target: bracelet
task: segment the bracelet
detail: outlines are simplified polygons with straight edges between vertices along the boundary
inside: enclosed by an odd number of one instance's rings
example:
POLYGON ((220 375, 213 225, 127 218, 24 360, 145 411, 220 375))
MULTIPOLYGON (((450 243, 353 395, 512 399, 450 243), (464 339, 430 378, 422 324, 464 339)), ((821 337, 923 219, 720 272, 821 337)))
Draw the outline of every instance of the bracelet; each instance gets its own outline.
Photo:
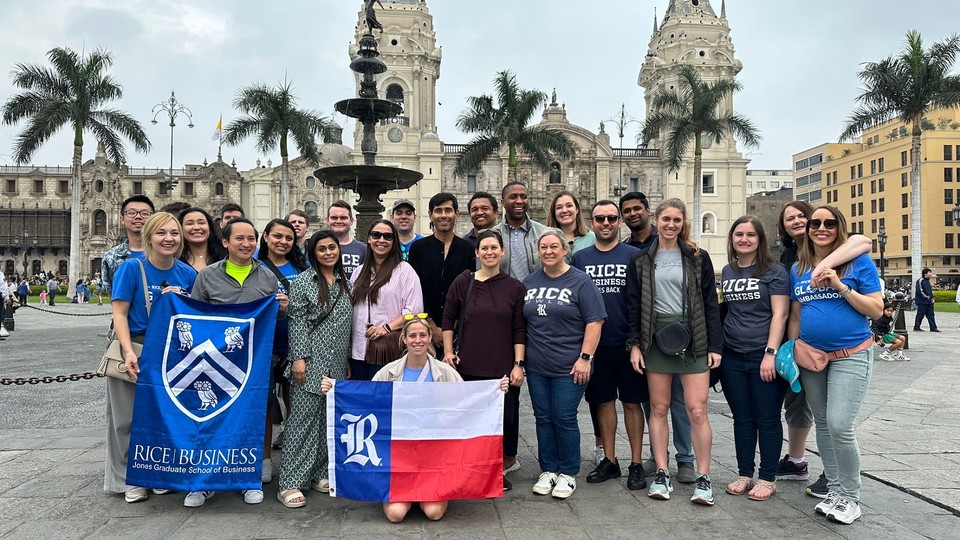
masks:
POLYGON ((392 332, 392 330, 388 323, 383 325, 383 326, 385 330, 389 333, 390 332, 392 332))
POLYGON ((852 287, 848 286, 847 285, 846 289, 839 291, 839 295, 842 297, 846 297, 851 291, 852 293, 852 287))

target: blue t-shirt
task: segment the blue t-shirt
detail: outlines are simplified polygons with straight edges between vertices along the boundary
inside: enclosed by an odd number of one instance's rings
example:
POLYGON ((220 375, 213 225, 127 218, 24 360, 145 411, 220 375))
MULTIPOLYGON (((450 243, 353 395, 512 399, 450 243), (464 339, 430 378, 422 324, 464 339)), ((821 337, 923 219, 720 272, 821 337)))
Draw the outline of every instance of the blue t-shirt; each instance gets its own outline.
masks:
MULTIPOLYGON (((289 349, 289 317, 283 317, 276 321, 273 352, 279 354, 286 353, 289 349)), ((281 275, 282 275, 291 283, 298 276, 299 271, 289 262, 277 267, 281 275)), ((278 292, 289 295, 289 291, 284 287, 283 283, 278 280, 278 292)))
POLYGON ((340 244, 341 258, 342 262, 348 281, 352 276, 353 272, 364 263, 366 248, 366 244, 354 239, 349 244, 340 244))
POLYGON ((735 351, 744 352, 754 352, 767 346, 772 315, 771 295, 790 296, 789 278, 785 267, 777 262, 773 262, 770 267, 762 276, 754 277, 755 266, 734 269, 728 264, 723 269, 721 275, 721 287, 724 303, 727 307, 727 314, 723 322, 724 345, 735 351))
MULTIPOLYGON (((126 260, 119 266, 112 283, 112 300, 121 300, 131 303, 127 318, 131 336, 145 335, 148 319, 145 303, 140 267, 134 257, 126 260)), ((192 289, 197 273, 191 266, 179 260, 175 261, 174 266, 167 270, 160 270, 153 266, 146 258, 140 259, 146 271, 146 278, 151 304, 158 298, 163 288, 162 284, 165 280, 169 286, 180 287, 185 293, 189 293, 192 289)))
MULTIPOLYGON (((811 269, 798 276, 798 264, 791 269, 791 299, 801 303, 800 322, 800 338, 814 347, 826 351, 833 351, 856 346, 872 336, 867 317, 856 311, 833 287, 810 288, 811 269)), ((880 292, 880 282, 876 267, 867 254, 861 254, 851 262, 841 280, 843 284, 862 294, 880 292)))
POLYGON ((567 376, 581 353, 586 324, 607 318, 601 294, 591 278, 579 269, 573 267, 557 278, 548 277, 542 269, 527 276, 523 281, 525 292, 523 314, 528 322, 527 329, 526 359, 527 369, 541 375, 551 377, 567 376))
POLYGON ((409 253, 410 247, 413 243, 422 238, 424 236, 416 233, 414 237, 410 242, 406 243, 400 243, 400 248, 403 261, 408 261, 409 257, 409 253))
POLYGON ((628 338, 629 321, 626 292, 628 279, 636 280, 636 272, 630 272, 632 259, 639 254, 640 250, 619 242, 614 248, 608 251, 601 251, 594 245, 574 253, 572 265, 584 271, 594 282, 601 294, 608 319, 604 323, 600 340, 600 347, 623 349, 628 338))
MULTIPOLYGON (((405 366, 402 378, 402 382, 417 382, 423 370, 406 367, 405 366)), ((429 363, 422 368, 427 371, 423 382, 433 382, 432 372, 430 370, 429 363)))

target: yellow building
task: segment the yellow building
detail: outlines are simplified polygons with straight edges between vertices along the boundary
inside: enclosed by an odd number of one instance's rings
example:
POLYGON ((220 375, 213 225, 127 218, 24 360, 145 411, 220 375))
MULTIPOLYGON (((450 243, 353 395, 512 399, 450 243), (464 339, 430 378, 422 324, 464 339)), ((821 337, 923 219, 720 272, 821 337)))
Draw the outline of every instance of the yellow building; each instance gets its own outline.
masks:
MULTIPOLYGON (((908 127, 896 120, 863 132, 860 142, 853 144, 838 144, 828 143, 795 155, 795 174, 801 177, 809 173, 800 170, 801 160, 822 153, 822 163, 818 164, 820 200, 810 202, 837 206, 847 218, 851 231, 864 234, 874 239, 873 258, 880 265, 879 233, 883 230, 888 239, 884 250, 885 276, 890 284, 912 283, 915 279, 911 274, 910 218, 911 214, 910 153, 911 138, 908 127)), ((954 223, 953 211, 960 199, 960 110, 937 110, 927 116, 921 140, 921 192, 923 267, 930 267, 938 277, 941 284, 960 284, 960 223, 954 223)), ((795 176, 795 189, 799 189, 799 179, 795 176)))

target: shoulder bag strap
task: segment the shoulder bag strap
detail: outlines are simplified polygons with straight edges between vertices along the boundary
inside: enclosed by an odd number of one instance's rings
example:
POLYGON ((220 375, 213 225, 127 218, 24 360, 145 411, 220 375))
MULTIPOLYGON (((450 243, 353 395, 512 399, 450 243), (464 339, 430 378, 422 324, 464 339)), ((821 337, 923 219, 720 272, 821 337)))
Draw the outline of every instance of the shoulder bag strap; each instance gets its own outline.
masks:
POLYGON ((467 306, 474 283, 475 279, 475 273, 471 272, 468 286, 463 305, 461 308, 460 314, 455 332, 454 341, 457 345, 455 347, 454 353, 459 354, 459 346, 462 335, 463 328, 467 306))
POLYGON ((151 307, 151 303, 148 289, 148 285, 146 277, 146 272, 145 267, 143 263, 140 259, 135 259, 140 267, 145 304, 148 318, 149 318, 151 307))
POLYGON ((278 280, 283 286, 285 290, 289 293, 290 289, 290 283, 288 279, 281 273, 278 267, 267 258, 259 261, 265 266, 276 276, 278 280))

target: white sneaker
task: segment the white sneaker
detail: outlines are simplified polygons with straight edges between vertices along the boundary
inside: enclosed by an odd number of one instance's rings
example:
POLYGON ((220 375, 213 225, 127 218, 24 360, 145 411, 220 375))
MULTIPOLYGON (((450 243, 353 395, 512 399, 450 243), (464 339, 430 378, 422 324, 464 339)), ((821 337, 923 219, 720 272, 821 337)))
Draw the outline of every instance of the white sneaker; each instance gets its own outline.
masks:
POLYGON ((576 488, 576 480, 571 476, 563 474, 560 474, 557 479, 554 487, 551 493, 554 498, 563 499, 569 498, 574 492, 576 488))
POLYGON ((896 361, 897 360, 906 361, 910 361, 910 358, 906 356, 902 349, 897 351, 896 361))
POLYGON ((594 454, 596 463, 598 466, 605 457, 604 447, 601 445, 595 447, 594 454))
POLYGON ((856 520, 860 518, 862 514, 858 503, 846 499, 841 497, 827 515, 828 519, 845 524, 851 524, 856 520))
POLYGON ((521 464, 517 458, 514 458, 514 463, 508 467, 505 467, 503 472, 506 474, 515 471, 519 470, 521 468, 521 464))
POLYGON ((879 356, 880 359, 886 361, 891 362, 895 361, 895 358, 890 355, 888 351, 884 350, 879 356))
POLYGON ((130 503, 134 503, 143 501, 147 500, 149 496, 147 490, 141 487, 131 487, 125 491, 124 496, 125 502, 130 503))
POLYGON ((839 494, 833 491, 829 491, 824 499, 816 505, 815 510, 816 513, 826 516, 838 502, 840 498, 839 494))
POLYGON ((272 462, 272 458, 265 458, 262 462, 262 472, 261 477, 262 483, 270 483, 272 480, 273 471, 272 462))
POLYGON ((202 506, 206 500, 212 497, 217 492, 213 491, 200 491, 198 492, 192 492, 188 493, 184 500, 184 506, 193 508, 202 506))
POLYGON ((259 489, 253 490, 243 490, 243 494, 244 502, 248 504, 258 504, 262 502, 264 498, 263 491, 259 489))
POLYGON ((548 472, 542 472, 540 475, 538 480, 532 488, 533 493, 541 495, 546 495, 552 492, 557 481, 558 476, 556 473, 548 472))

